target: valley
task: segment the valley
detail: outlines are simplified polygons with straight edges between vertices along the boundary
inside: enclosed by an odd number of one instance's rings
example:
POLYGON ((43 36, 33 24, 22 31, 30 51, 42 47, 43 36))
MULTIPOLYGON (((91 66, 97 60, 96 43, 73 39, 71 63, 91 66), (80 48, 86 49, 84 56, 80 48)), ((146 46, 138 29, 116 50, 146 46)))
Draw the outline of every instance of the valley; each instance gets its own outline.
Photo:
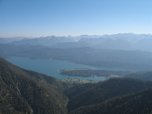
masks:
POLYGON ((152 0, 0 0, 0 114, 152 114, 152 0))
MULTIPOLYGON (((132 40, 119 38, 120 36, 127 37, 126 33, 116 35, 97 37, 93 39, 86 38, 90 36, 84 36, 75 40, 64 37, 62 42, 62 37, 53 37, 28 39, 24 38, 19 40, 15 38, 10 40, 6 39, 0 39, 0 90, 0 114, 72 114, 122 114, 152 114, 152 101, 151 103, 152 89, 152 54, 151 50, 146 50, 146 46, 142 47, 140 46, 141 40, 146 42, 151 36, 137 35, 142 39, 133 38, 132 40), (128 40, 135 47, 130 49, 116 42, 122 42, 128 45, 128 40), (111 46, 113 49, 108 48, 108 46, 103 44, 107 42, 111 42, 111 46), (98 46, 102 44, 100 48, 98 46), (105 40, 105 38, 110 37, 105 40)), ((135 35, 129 35, 131 37, 135 37, 135 35)))
MULTIPOLYGON (((71 62, 59 60, 49 59, 32 59, 25 57, 11 57, 7 59, 9 61, 15 64, 21 66, 19 67, 25 68, 31 70, 33 70, 37 72, 43 73, 47 75, 54 76, 55 78, 62 79, 68 78, 72 76, 62 75, 60 72, 62 69, 100 69, 100 67, 95 67, 87 65, 79 64, 71 62)), ((89 77, 91 76, 87 77, 77 76, 73 76, 72 77, 73 78, 78 78, 82 80, 90 80, 99 81, 106 80, 106 78, 104 77, 89 77)))
MULTIPOLYGON (((26 70, 10 63, 5 60, 1 58, 0 61, 0 113, 5 114, 11 113, 12 114, 71 114, 99 114, 103 113, 108 114, 113 114, 113 112, 117 113, 134 114, 151 114, 152 110, 152 104, 151 100, 152 92, 152 80, 146 81, 137 79, 138 72, 135 77, 126 78, 128 77, 120 78, 112 78, 107 80, 94 83, 90 82, 82 83, 77 83, 77 81, 74 83, 70 83, 73 81, 62 81, 46 75, 32 71, 26 70)), ((152 76, 152 72, 147 72, 148 76, 152 76)), ((144 77, 144 73, 142 76, 144 77)))

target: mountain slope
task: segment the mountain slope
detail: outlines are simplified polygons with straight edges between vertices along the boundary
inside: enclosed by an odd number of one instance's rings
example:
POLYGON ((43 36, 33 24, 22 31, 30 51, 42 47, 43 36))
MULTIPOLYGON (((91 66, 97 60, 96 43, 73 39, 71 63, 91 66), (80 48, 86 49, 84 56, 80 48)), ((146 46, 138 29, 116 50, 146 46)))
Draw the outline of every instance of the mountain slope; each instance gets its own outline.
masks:
POLYGON ((149 90, 145 90, 145 91, 134 94, 129 95, 121 97, 120 97, 110 100, 97 104, 84 107, 79 108, 79 109, 74 110, 69 114, 151 114, 152 112, 152 91, 151 89, 149 90))
POLYGON ((126 77, 131 78, 138 79, 146 81, 152 81, 152 71, 148 71, 144 72, 141 72, 133 73, 126 75, 126 77))
POLYGON ((68 106, 69 110, 73 110, 82 106, 92 105, 95 104, 103 102, 106 100, 114 98, 120 96, 129 94, 138 92, 152 87, 152 83, 150 82, 144 82, 139 80, 129 79, 126 78, 122 79, 117 78, 115 79, 111 79, 107 81, 103 82, 99 82, 98 84, 94 85, 88 85, 84 86, 84 85, 80 87, 74 87, 68 90, 68 92, 66 93, 70 100, 68 106))
POLYGON ((44 75, 22 69, 13 65, 2 59, 0 59, 0 113, 5 114, 43 114, 66 114, 67 111, 66 106, 67 102, 67 98, 65 97, 60 89, 60 83, 56 80, 54 78, 48 77, 44 75))
POLYGON ((68 86, 69 85, 64 85, 59 81, 51 77, 34 72, 25 70, 9 63, 3 59, 0 58, 0 114, 67 114, 67 110, 69 109, 70 114, 129 114, 150 114, 152 111, 152 93, 151 86, 152 88, 152 83, 139 80, 132 79, 126 78, 116 78, 108 80, 104 82, 100 82, 96 84, 87 84, 75 85, 70 88, 66 88, 65 93, 67 97, 63 94, 63 90, 64 86, 68 86), (68 108, 67 106, 68 103, 68 108))

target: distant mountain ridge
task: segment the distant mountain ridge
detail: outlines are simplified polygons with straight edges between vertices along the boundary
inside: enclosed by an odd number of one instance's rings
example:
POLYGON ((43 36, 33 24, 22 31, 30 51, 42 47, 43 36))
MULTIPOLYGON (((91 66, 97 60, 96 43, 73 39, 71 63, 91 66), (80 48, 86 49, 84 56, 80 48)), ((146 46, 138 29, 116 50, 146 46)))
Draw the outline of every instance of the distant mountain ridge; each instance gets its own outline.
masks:
POLYGON ((79 48, 52 48, 45 46, 39 46, 23 45, 3 44, 4 45, 0 45, 0 55, 4 57, 11 57, 15 56, 16 57, 23 57, 39 59, 49 59, 49 58, 74 62, 79 64, 83 64, 88 65, 104 68, 111 68, 129 70, 139 70, 143 71, 147 70, 151 70, 152 64, 148 61, 152 61, 152 52, 138 51, 119 50, 105 49, 98 49, 85 47, 79 48))
POLYGON ((107 49, 126 50, 135 50, 148 51, 152 52, 152 45, 151 47, 152 41, 152 35, 148 34, 142 34, 124 33, 118 33, 120 34, 104 35, 100 36, 96 35, 90 35, 72 36, 51 36, 35 38, 21 38, 21 40, 18 39, 20 38, 10 38, 10 42, 8 38, 2 38, 0 39, 0 43, 12 43, 16 45, 36 45, 53 47, 58 48, 66 48, 83 47, 87 47, 101 49, 107 49), (17 39, 19 40, 16 40, 17 39))

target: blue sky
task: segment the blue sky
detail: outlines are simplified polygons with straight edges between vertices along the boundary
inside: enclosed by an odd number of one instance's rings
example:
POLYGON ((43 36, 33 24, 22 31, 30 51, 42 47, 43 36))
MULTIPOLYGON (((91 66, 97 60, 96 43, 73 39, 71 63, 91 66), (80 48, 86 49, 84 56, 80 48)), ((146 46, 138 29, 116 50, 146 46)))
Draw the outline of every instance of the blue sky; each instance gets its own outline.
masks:
POLYGON ((84 35, 82 34, 95 35, 109 34, 120 33, 136 33, 140 34, 144 33, 148 33, 152 34, 152 0, 0 0, 0 37, 4 37, 27 36, 37 36, 60 35, 84 35))

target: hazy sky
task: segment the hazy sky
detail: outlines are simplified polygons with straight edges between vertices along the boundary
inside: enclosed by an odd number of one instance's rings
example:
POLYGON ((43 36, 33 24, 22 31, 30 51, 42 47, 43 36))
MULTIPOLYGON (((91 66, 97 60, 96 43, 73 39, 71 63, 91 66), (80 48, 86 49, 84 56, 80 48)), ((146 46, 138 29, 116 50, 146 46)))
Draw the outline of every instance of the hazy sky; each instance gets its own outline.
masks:
POLYGON ((131 33, 129 32, 138 33, 152 33, 152 0, 0 0, 0 37, 7 36, 11 37, 18 36, 36 36, 59 35, 73 35, 88 34, 95 35, 119 33, 131 33))

